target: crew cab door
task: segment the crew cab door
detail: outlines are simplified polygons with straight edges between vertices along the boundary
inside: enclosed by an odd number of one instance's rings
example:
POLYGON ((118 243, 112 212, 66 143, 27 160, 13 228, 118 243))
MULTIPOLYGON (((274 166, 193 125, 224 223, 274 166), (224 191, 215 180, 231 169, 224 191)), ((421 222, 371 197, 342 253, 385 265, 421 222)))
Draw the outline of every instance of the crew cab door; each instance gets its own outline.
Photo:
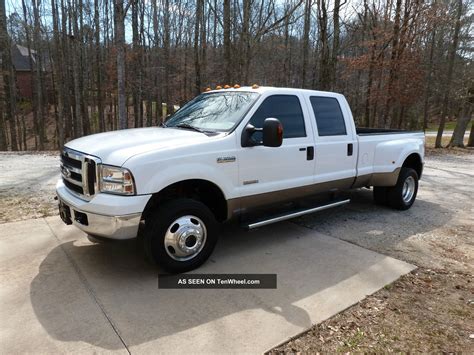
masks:
MULTIPOLYGON (((261 129, 266 118, 278 118, 283 125, 283 141, 281 147, 266 147, 261 145, 250 147, 240 147, 240 151, 238 156, 240 193, 243 209, 264 205, 283 200, 291 199, 295 193, 301 193, 303 186, 309 186, 313 183, 314 161, 314 149, 313 132, 307 109, 304 103, 304 97, 299 94, 276 94, 265 97, 242 126, 243 128, 249 123, 256 127, 261 129)), ((261 132, 255 132, 253 138, 261 141, 261 132)), ((242 135, 238 135, 239 140, 242 135)))
POLYGON ((325 189, 346 189, 351 187, 356 176, 358 148, 353 119, 346 101, 341 99, 339 95, 333 97, 308 94, 305 98, 310 109, 310 115, 314 123, 315 145, 315 165, 314 178, 316 184, 324 183, 325 189))

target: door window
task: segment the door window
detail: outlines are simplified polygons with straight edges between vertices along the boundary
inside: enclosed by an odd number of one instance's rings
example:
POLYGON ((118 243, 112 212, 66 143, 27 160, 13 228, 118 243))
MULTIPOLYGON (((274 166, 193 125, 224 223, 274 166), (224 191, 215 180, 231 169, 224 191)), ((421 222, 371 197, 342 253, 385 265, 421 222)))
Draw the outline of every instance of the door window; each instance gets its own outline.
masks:
MULTIPOLYGON (((279 119, 283 127, 283 138, 287 138, 306 137, 305 125, 304 118, 300 102, 298 97, 293 95, 272 95, 265 99, 252 117, 249 123, 258 128, 263 127, 264 120, 267 118, 275 118, 279 119)), ((258 141, 261 141, 262 137, 261 132, 255 132, 253 138, 258 141)))
POLYGON ((347 133, 343 114, 338 101, 336 98, 326 97, 319 97, 311 96, 310 100, 315 117, 319 136, 331 136, 346 135, 347 133))

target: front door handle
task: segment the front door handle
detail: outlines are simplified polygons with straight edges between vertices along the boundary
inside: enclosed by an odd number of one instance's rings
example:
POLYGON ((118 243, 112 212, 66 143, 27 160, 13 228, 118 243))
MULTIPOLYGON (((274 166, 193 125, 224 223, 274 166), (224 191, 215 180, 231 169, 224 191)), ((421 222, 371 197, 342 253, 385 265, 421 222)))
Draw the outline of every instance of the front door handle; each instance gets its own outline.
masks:
POLYGON ((307 149, 307 160, 313 160, 314 158, 314 147, 312 146, 308 146, 307 149))

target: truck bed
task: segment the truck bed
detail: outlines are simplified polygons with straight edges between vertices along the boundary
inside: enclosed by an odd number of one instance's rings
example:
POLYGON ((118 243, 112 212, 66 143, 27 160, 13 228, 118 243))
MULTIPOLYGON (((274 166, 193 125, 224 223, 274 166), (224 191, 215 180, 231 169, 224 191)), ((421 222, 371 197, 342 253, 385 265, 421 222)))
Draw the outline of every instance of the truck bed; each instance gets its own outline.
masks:
POLYGON ((401 134, 406 133, 422 133, 422 131, 414 131, 398 129, 390 129, 376 128, 356 127, 356 131, 357 135, 363 136, 367 135, 371 135, 392 134, 397 134, 397 133, 401 134))

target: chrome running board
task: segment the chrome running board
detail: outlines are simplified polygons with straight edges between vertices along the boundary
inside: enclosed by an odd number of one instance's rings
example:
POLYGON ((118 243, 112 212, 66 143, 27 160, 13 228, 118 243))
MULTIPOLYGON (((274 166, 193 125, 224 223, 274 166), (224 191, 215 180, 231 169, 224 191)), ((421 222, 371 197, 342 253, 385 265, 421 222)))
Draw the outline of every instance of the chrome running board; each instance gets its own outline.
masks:
POLYGON ((254 229, 260 227, 274 223, 290 219, 304 215, 320 211, 339 206, 344 205, 350 202, 350 199, 334 202, 324 205, 294 212, 263 220, 248 224, 246 228, 250 229, 254 229))

